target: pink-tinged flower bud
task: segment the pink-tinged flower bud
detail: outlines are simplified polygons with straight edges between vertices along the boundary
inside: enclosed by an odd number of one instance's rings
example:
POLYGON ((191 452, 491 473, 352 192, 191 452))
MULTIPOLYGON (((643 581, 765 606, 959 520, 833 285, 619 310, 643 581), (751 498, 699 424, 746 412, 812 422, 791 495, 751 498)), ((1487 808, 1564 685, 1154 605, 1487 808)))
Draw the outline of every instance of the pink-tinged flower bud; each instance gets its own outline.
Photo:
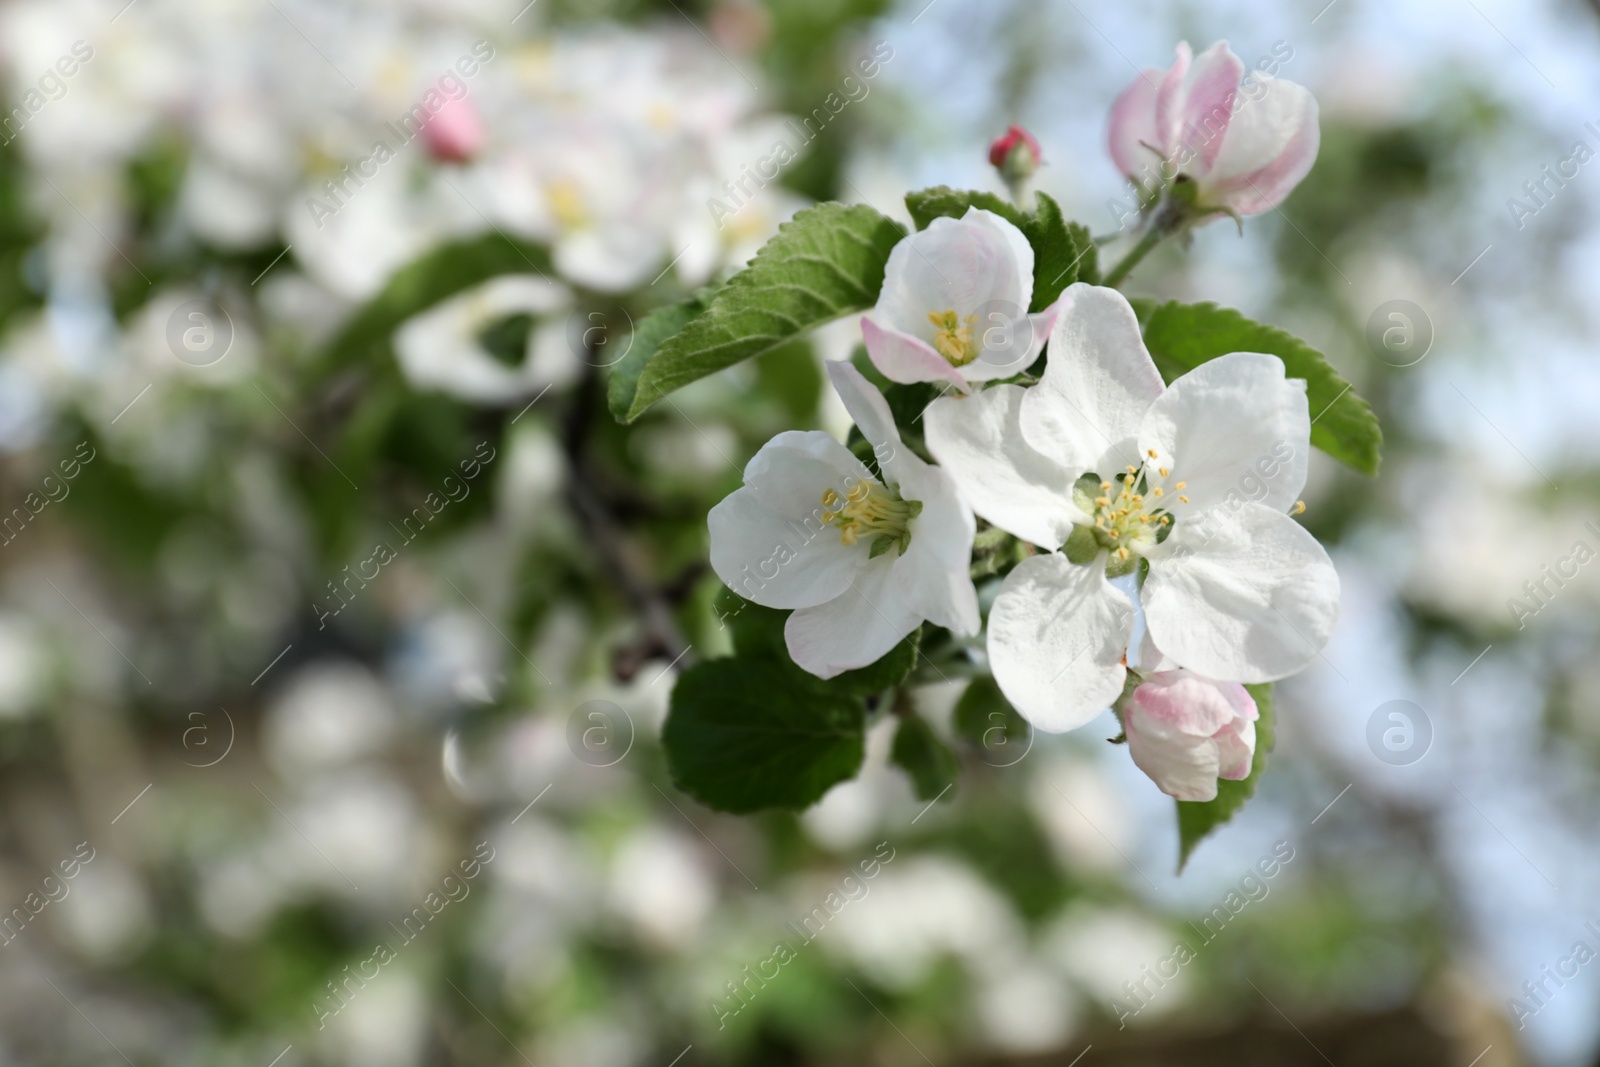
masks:
POLYGON ((462 96, 457 98, 446 97, 442 106, 427 117, 421 128, 423 141, 430 155, 438 162, 467 163, 480 151, 486 138, 486 130, 480 114, 470 97, 462 96))
POLYGON ((1215 681, 1183 669, 1154 674, 1134 690, 1124 707, 1124 727, 1132 760, 1165 793, 1182 801, 1210 801, 1217 796, 1217 779, 1244 780, 1250 773, 1255 747, 1255 721, 1259 716, 1255 702, 1242 685, 1215 681))
POLYGON ((992 142, 989 152, 989 160, 1008 184, 1015 185, 1031 177, 1042 163, 1042 154, 1038 141, 1030 132, 1018 125, 1011 125, 1004 134, 992 142))
POLYGON ((1111 108, 1108 136, 1110 154, 1122 173, 1148 193, 1181 177, 1193 183, 1195 208, 1247 216, 1274 209, 1309 172, 1319 149, 1318 107, 1309 89, 1255 69, 1246 78, 1244 63, 1221 41, 1194 58, 1186 41, 1178 43, 1175 64, 1166 72, 1146 68, 1118 97, 1111 108))

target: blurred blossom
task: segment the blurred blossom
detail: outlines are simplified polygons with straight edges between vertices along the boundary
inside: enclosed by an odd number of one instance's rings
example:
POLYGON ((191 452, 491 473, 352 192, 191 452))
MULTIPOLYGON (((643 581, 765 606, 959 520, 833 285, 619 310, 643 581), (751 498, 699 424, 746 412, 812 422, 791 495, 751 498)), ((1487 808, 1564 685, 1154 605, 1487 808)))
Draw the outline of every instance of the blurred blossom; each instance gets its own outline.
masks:
POLYGON ((626 1017, 614 1016, 587 1017, 554 1029, 541 1038, 532 1049, 538 1063, 569 1063, 589 1065, 593 1067, 636 1067, 642 1062, 652 1035, 641 1026, 645 1018, 639 1014, 631 1014, 626 1017))
MULTIPOLYGON (((1054 922, 1041 938, 1041 951, 1093 1000, 1104 1006, 1114 999, 1128 996, 1123 983, 1141 978, 1144 965, 1155 967, 1182 939, 1151 918, 1131 909, 1083 905, 1071 909, 1054 922)), ((1168 1011, 1183 1004, 1191 980, 1187 970, 1168 980, 1151 1007, 1157 1013, 1168 1011)))
POLYGON ((698 481, 723 475, 733 469, 729 458, 740 451, 736 434, 729 426, 717 424, 698 429, 691 422, 660 422, 644 427, 635 435, 630 445, 638 459, 657 473, 675 479, 698 481))
POLYGON ((395 336, 396 357, 411 383, 420 390, 434 390, 479 403, 511 403, 535 395, 547 387, 571 384, 581 370, 580 357, 569 348, 563 313, 573 297, 566 288, 541 277, 529 275, 504 275, 452 298, 403 324, 395 336), (481 337, 492 325, 516 315, 533 315, 543 321, 528 331, 523 359, 515 366, 506 366, 485 348, 481 337))
POLYGON ((57 905, 52 905, 49 917, 62 940, 78 952, 101 962, 124 962, 132 958, 152 935, 154 918, 148 893, 135 871, 113 856, 101 851, 92 862, 84 865, 70 884, 71 893, 57 905))
POLYGON ((801 813, 800 820, 808 836, 821 845, 837 853, 848 854, 863 848, 873 841, 891 805, 897 802, 903 809, 912 799, 910 787, 902 771, 889 765, 889 756, 897 723, 890 715, 871 725, 866 736, 866 753, 861 771, 856 777, 832 787, 819 802, 801 813))
POLYGON ((382 968, 377 979, 367 983, 327 1025, 322 1037, 323 1046, 341 1063, 354 1067, 415 1067, 423 1062, 430 1020, 428 997, 417 974, 402 962, 382 968))
POLYGON ((693 944, 714 903, 716 889, 704 865, 702 844, 677 833, 650 827, 623 841, 612 860, 608 893, 613 908, 633 926, 641 940, 654 946, 681 950, 693 944))
POLYGON ((0 718, 17 719, 35 712, 48 680, 49 663, 35 626, 25 615, 0 611, 0 718))
POLYGON ((495 836, 494 845, 498 854, 493 869, 495 879, 509 890, 538 899, 540 911, 553 911, 578 921, 586 921, 596 910, 601 879, 597 864, 582 841, 553 822, 529 812, 495 836))
POLYGON ((205 865, 201 868, 198 890, 200 912, 209 926, 225 936, 236 939, 255 937, 288 896, 281 870, 266 860, 266 856, 255 851, 247 851, 205 865))
POLYGON ((1111 784, 1096 761, 1079 755, 1051 752, 1036 769, 1026 792, 1030 806, 1049 840, 1058 861, 1068 870, 1086 869, 1106 872, 1119 870, 1126 866, 1125 851, 1130 845, 1131 828, 1125 806, 1118 795, 1121 787, 1111 784))
POLYGON ((280 773, 290 777, 300 777, 321 769, 337 767, 380 751, 393 731, 396 719, 388 693, 368 669, 353 663, 329 662, 309 666, 295 673, 269 705, 263 724, 263 744, 269 759, 280 773))
POLYGON ((508 444, 508 454, 499 475, 499 497, 507 522, 518 529, 547 528, 559 524, 563 512, 550 506, 566 480, 567 459, 554 435, 537 421, 530 420, 516 429, 508 444))
POLYGON ((418 815, 412 793, 394 777, 367 771, 348 770, 308 782, 304 793, 292 806, 283 804, 298 832, 285 824, 286 842, 299 849, 298 869, 303 880, 341 895, 367 888, 398 897, 416 863, 419 848, 418 815))
MULTIPOLYGON (((820 941, 832 952, 860 967, 875 982, 893 989, 908 990, 941 958, 952 957, 969 963, 993 954, 1014 951, 1023 934, 1009 903, 965 865, 936 853, 900 858, 885 866, 862 899, 852 901, 834 916, 820 941)), ((798 913, 808 909, 814 901, 797 897, 798 913)), ((819 899, 828 886, 813 886, 819 899)))
POLYGON ((1025 959, 1011 962, 980 981, 977 997, 977 1010, 986 1036, 995 1048, 1014 1054, 1040 1053, 1063 1046, 1075 1029, 1078 1013, 1075 995, 1066 981, 1057 971, 1033 961, 1025 959))

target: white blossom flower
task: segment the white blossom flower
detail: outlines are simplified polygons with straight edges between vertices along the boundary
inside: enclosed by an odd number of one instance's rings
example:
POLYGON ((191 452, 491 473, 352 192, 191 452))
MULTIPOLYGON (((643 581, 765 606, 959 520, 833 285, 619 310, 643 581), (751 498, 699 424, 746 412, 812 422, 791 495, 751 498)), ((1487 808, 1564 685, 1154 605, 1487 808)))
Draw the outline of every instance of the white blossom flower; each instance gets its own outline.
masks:
POLYGON ((829 378, 873 451, 883 478, 879 481, 843 444, 821 431, 788 431, 770 440, 745 467, 744 485, 713 508, 709 515, 711 565, 726 585, 744 598, 772 608, 795 609, 784 627, 787 647, 796 664, 823 679, 875 662, 926 619, 962 635, 976 634, 980 626, 976 594, 968 573, 975 523, 947 473, 925 463, 903 444, 884 398, 849 363, 829 362, 829 378))
POLYGON ((1244 780, 1250 773, 1256 743, 1255 724, 1259 714, 1254 700, 1241 684, 1214 681, 1188 670, 1158 672, 1135 688, 1125 706, 1124 725, 1131 759, 1165 793, 1181 801, 1210 801, 1217 796, 1217 779, 1244 780))
POLYGON ((862 322, 864 343, 875 366, 888 378, 896 382, 947 381, 966 393, 969 382, 1011 377, 1027 369, 1041 351, 1056 316, 1056 305, 1033 315, 1026 313, 1033 296, 1034 253, 1018 227, 993 212, 971 207, 961 219, 934 218, 926 229, 903 238, 890 253, 877 306, 862 322))
POLYGON ((1043 379, 1035 388, 1001 385, 969 398, 940 398, 926 413, 928 447, 980 516, 1026 541, 1055 552, 1028 557, 1010 573, 990 613, 988 647, 996 680, 1017 709, 1041 730, 1064 731, 1087 723, 1121 693, 1134 612, 1128 597, 1106 579, 1149 565, 1140 595, 1152 640, 1177 664, 1216 679, 1241 682, 1273 681, 1302 669, 1325 646, 1338 613, 1339 580, 1322 546, 1286 514, 1305 484, 1310 426, 1303 382, 1286 378, 1282 361, 1271 355, 1238 352, 1205 362, 1164 389, 1127 300, 1114 290, 1079 283, 1064 293, 1043 379))

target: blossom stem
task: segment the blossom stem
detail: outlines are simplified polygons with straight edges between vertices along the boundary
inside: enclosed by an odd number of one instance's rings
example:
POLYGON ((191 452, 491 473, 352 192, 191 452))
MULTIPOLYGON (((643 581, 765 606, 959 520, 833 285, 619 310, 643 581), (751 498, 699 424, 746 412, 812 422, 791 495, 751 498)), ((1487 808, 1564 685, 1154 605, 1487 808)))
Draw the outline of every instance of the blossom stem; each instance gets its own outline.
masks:
POLYGON ((1158 226, 1151 226, 1140 239, 1111 269, 1102 279, 1101 284, 1107 287, 1116 287, 1128 276, 1136 265, 1167 236, 1170 231, 1158 226))

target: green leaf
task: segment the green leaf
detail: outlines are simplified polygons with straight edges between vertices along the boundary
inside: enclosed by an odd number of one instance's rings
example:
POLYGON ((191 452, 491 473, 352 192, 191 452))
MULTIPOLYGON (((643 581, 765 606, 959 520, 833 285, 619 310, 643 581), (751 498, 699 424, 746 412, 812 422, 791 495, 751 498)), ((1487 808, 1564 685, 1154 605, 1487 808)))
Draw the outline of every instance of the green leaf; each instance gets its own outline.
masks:
POLYGON ((1146 345, 1167 382, 1211 359, 1234 352, 1258 352, 1280 356, 1290 377, 1305 380, 1312 423, 1311 443, 1342 462, 1371 476, 1377 473, 1383 434, 1377 418, 1366 401, 1356 395, 1320 352, 1285 331, 1250 320, 1237 311, 1210 303, 1188 304, 1134 298, 1132 302, 1143 329, 1146 345))
POLYGON ((1096 249, 1086 226, 1065 221, 1058 204, 1046 194, 1038 193, 1036 210, 1028 213, 992 193, 939 186, 908 194, 905 201, 918 230, 926 228, 934 217, 962 217, 971 206, 1005 217, 1023 232, 1035 254, 1034 282, 1031 312, 1041 311, 1055 301, 1064 288, 1079 280, 1093 282, 1098 276, 1096 249))
POLYGON ((611 367, 608 383, 608 409, 617 421, 626 423, 642 371, 664 341, 681 331, 690 321, 706 309, 709 293, 704 292, 683 301, 657 308, 639 322, 633 331, 624 357, 611 367))
POLYGON ((914 631, 881 658, 868 666, 845 672, 825 682, 807 673, 806 677, 831 692, 865 697, 880 693, 901 684, 911 672, 919 655, 918 646, 920 631, 914 631))
POLYGON ((796 686, 782 664, 774 660, 727 658, 703 662, 687 670, 676 682, 662 736, 669 770, 677 787, 711 808, 740 815, 767 808, 801 809, 817 801, 832 786, 857 774, 864 756, 865 711, 860 701, 796 686))
POLYGON ((890 755, 893 763, 901 767, 910 777, 919 800, 932 801, 944 795, 955 782, 959 770, 955 754, 934 733, 927 723, 913 711, 907 711, 897 728, 890 755))
POLYGON ((655 402, 691 382, 790 341, 807 330, 876 304, 890 250, 905 235, 902 226, 867 206, 824 203, 798 212, 757 254, 750 264, 712 295, 708 307, 678 333, 660 344, 641 372, 626 418, 631 422, 655 402))
POLYGON ((1275 740, 1275 718, 1272 687, 1269 683, 1245 686, 1257 704, 1259 717, 1256 723, 1256 746, 1250 774, 1242 781, 1219 780, 1217 798, 1204 802, 1176 801, 1180 842, 1178 869, 1180 873, 1198 844, 1218 827, 1227 822, 1254 794, 1275 740))
POLYGON ((1031 728, 1007 700, 992 677, 984 676, 973 680, 957 702, 953 715, 953 726, 961 737, 984 754, 985 761, 998 766, 1008 766, 1017 761, 1027 749, 1031 728))

